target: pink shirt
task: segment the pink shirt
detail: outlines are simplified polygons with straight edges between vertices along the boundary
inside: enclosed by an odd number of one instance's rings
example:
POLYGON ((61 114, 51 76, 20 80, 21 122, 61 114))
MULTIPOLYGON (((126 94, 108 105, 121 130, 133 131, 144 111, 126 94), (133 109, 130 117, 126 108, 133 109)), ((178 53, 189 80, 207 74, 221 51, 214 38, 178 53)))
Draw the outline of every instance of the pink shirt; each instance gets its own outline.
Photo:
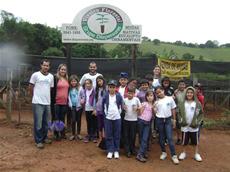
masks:
POLYGON ((64 80, 59 80, 57 84, 56 100, 56 104, 63 105, 67 105, 68 95, 69 84, 68 81, 64 80))
POLYGON ((143 102, 142 105, 144 108, 143 112, 142 113, 139 117, 141 119, 145 121, 151 121, 153 115, 152 106, 147 102, 143 102))

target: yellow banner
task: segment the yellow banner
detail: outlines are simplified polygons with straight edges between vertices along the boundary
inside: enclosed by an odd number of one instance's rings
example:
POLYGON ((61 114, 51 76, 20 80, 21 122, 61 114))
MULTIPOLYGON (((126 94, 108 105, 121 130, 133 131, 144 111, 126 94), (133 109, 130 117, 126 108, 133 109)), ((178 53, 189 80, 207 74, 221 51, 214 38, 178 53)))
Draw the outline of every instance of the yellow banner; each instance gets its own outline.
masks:
POLYGON ((171 60, 167 60, 158 58, 158 64, 161 68, 161 75, 163 76, 167 76, 171 78, 177 78, 190 77, 191 69, 190 65, 190 61, 171 60))

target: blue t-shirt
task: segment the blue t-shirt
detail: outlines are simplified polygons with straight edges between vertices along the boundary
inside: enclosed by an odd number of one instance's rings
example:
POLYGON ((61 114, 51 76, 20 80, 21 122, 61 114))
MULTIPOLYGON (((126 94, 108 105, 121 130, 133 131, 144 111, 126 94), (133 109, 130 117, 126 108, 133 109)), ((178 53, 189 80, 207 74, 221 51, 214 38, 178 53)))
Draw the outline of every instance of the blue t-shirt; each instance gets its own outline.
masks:
POLYGON ((70 98, 72 103, 73 104, 71 105, 76 107, 78 102, 78 90, 75 88, 73 88, 71 89, 69 95, 70 93, 70 98))

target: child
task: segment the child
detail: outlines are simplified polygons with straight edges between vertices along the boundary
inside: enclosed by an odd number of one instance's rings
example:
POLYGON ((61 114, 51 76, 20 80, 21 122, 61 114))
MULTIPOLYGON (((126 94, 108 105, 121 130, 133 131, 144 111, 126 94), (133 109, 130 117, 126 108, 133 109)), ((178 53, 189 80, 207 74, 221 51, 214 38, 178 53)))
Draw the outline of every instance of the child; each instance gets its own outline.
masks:
POLYGON ((147 155, 146 154, 148 142, 149 134, 150 130, 151 122, 153 115, 153 106, 155 98, 152 90, 148 90, 150 91, 147 91, 145 96, 147 101, 143 102, 140 111, 140 115, 138 118, 139 135, 140 141, 140 147, 136 159, 141 162, 146 162, 147 155))
POLYGON ((145 79, 147 79, 149 83, 149 89, 154 90, 152 85, 153 81, 153 75, 151 74, 146 74, 145 77, 145 79))
POLYGON ((135 96, 138 96, 136 95, 140 92, 139 91, 137 88, 138 84, 138 80, 135 78, 130 78, 130 79, 127 85, 129 86, 127 87, 131 87, 136 88, 135 91, 135 96))
POLYGON ((166 96, 173 96, 174 92, 174 90, 172 86, 171 87, 171 82, 169 78, 170 77, 164 77, 162 80, 162 84, 160 85, 164 88, 164 92, 166 96))
POLYGON ((76 122, 77 124, 77 139, 81 140, 82 138, 81 134, 80 136, 81 126, 81 117, 83 109, 82 106, 84 102, 84 95, 82 90, 80 86, 78 77, 75 75, 71 75, 69 80, 70 86, 69 94, 68 99, 69 108, 71 109, 71 113, 72 131, 72 136, 70 136, 69 140, 71 141, 75 139, 76 139, 76 122))
POLYGON ((98 123, 99 137, 99 143, 101 142, 104 137, 104 118, 102 104, 103 96, 105 95, 106 89, 106 84, 104 79, 103 76, 98 76, 96 79, 96 98, 95 96, 96 102, 96 114, 98 123))
MULTIPOLYGON (((185 91, 186 85, 184 80, 179 80, 178 83, 178 88, 175 90, 174 95, 175 101, 177 105, 181 102, 183 101, 185 95, 185 91)), ((179 110, 177 106, 176 111, 176 128, 177 140, 176 144, 179 145, 181 144, 181 138, 180 134, 181 135, 180 131, 181 127, 179 123, 178 116, 178 114, 179 110)))
POLYGON ((153 70, 153 79, 152 86, 155 91, 155 89, 156 87, 161 86, 161 69, 159 65, 156 65, 153 70))
POLYGON ((203 109, 204 109, 204 104, 205 104, 203 92, 200 82, 199 84, 198 82, 195 86, 196 94, 198 99, 201 104, 203 109))
POLYGON ((154 110, 156 114, 156 122, 159 133, 160 145, 162 153, 160 157, 161 160, 165 160, 167 156, 166 150, 165 147, 165 139, 167 138, 169 145, 170 150, 173 163, 175 164, 179 164, 179 161, 176 154, 174 145, 173 140, 173 129, 174 127, 175 129, 176 121, 176 110, 175 112, 176 105, 172 97, 165 96, 163 87, 158 87, 155 89, 158 99, 155 103, 155 108, 154 110), (173 128, 172 126, 172 115, 173 117, 173 128))
POLYGON ((149 84, 148 80, 144 79, 141 79, 140 83, 139 94, 138 92, 137 96, 139 99, 141 103, 146 101, 145 95, 147 91, 149 88, 149 84))
POLYGON ((192 144, 193 145, 195 146, 195 154, 194 159, 199 162, 203 161, 199 153, 198 152, 198 135, 199 127, 203 117, 203 112, 202 107, 195 94, 195 90, 193 87, 189 87, 186 89, 186 93, 184 101, 179 104, 179 111, 180 121, 181 125, 182 137, 184 148, 183 152, 180 154, 179 159, 182 160, 186 158, 186 145, 188 145, 189 141, 190 139, 192 144))
POLYGON ((124 121, 124 141, 125 145, 124 145, 127 157, 130 158, 132 153, 134 156, 136 152, 135 149, 136 131, 137 125, 137 114, 140 109, 140 106, 141 104, 138 98, 136 97, 134 97, 135 92, 135 88, 131 87, 133 88, 128 88, 128 96, 124 101, 124 108, 126 112, 125 114, 124 121))
POLYGON ((97 143, 96 133, 97 127, 97 123, 95 103, 95 91, 93 87, 93 84, 91 79, 86 79, 85 82, 84 86, 85 102, 85 110, 87 126, 87 133, 88 135, 84 138, 84 142, 87 143, 92 140, 95 143, 97 143))
POLYGON ((124 72, 121 72, 120 75, 119 82, 120 86, 116 88, 116 91, 119 92, 123 99, 127 97, 128 87, 127 88, 128 78, 128 73, 124 72))
POLYGON ((108 153, 106 158, 111 159, 113 156, 114 153, 114 158, 117 159, 119 158, 120 136, 121 132, 121 117, 120 115, 123 104, 123 100, 121 95, 119 94, 121 93, 116 93, 116 86, 117 84, 115 80, 111 80, 108 84, 108 91, 105 95, 103 99, 102 105, 103 105, 105 117, 105 129, 106 145, 107 151, 108 153))

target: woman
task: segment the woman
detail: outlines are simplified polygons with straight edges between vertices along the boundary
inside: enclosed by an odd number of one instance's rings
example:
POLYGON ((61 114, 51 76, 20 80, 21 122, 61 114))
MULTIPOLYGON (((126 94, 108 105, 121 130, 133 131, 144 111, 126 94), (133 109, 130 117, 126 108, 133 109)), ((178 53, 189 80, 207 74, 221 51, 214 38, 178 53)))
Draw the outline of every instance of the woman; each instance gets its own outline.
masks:
MULTIPOLYGON (((58 66, 57 73, 54 77, 54 86, 51 92, 52 97, 51 98, 53 108, 52 113, 52 118, 53 122, 54 120, 63 121, 61 122, 65 123, 65 115, 67 111, 68 97, 69 84, 68 81, 67 67, 66 64, 61 64, 58 66)), ((61 140, 62 138, 66 138, 65 135, 65 128, 60 132, 54 132, 55 139, 57 140, 61 140)))

